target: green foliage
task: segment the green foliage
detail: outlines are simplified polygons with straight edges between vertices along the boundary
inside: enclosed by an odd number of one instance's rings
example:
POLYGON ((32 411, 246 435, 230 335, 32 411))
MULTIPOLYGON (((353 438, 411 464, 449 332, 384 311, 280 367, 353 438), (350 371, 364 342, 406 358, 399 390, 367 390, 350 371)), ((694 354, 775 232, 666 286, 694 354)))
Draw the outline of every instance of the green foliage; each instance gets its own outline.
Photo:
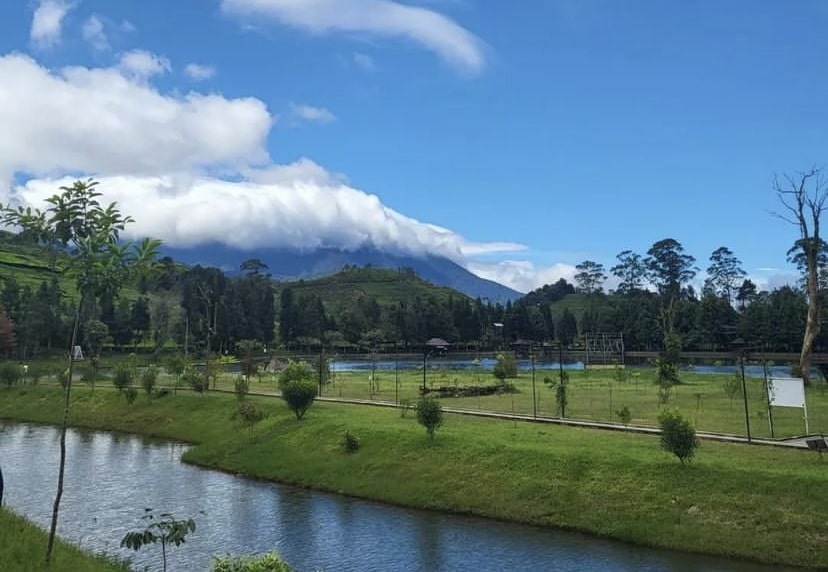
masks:
POLYGON ((244 401, 239 403, 237 408, 236 415, 250 428, 251 428, 266 417, 265 411, 249 401, 244 401))
POLYGON ((166 362, 165 367, 169 373, 176 376, 176 386, 180 380, 181 376, 185 373, 188 364, 186 359, 181 354, 176 354, 169 357, 166 362))
POLYGON ((282 396, 290 409, 296 416, 297 420, 301 420, 316 398, 317 392, 317 385, 312 381, 307 379, 301 380, 287 381, 281 388, 282 396))
POLYGON ((150 365, 141 373, 141 384, 145 392, 148 396, 152 395, 154 389, 157 383, 158 375, 158 370, 156 366, 150 365))
POLYGON ((676 410, 664 410, 658 417, 659 425, 661 429, 661 444, 663 449, 674 454, 684 464, 690 461, 694 455, 696 449, 699 445, 694 426, 690 420, 686 419, 676 410))
POLYGON ((357 452, 360 448, 361 444, 360 440, 358 436, 351 432, 346 430, 345 434, 343 435, 342 444, 343 449, 348 453, 353 453, 357 452))
POLYGON ((497 361, 493 369, 493 374, 501 383, 505 383, 505 379, 509 378, 512 379, 517 377, 518 373, 516 361, 513 354, 499 354, 497 357, 497 361))
POLYGON ((554 390, 558 415, 563 418, 565 418, 568 404, 569 404, 569 391, 568 387, 569 375, 568 371, 562 370, 559 374, 559 381, 546 375, 543 380, 545 384, 554 390))
POLYGON ((234 390, 236 395, 239 400, 241 400, 245 398, 249 391, 249 379, 239 374, 234 381, 234 390))
POLYGON ((131 386, 134 380, 134 369, 131 364, 125 362, 121 362, 116 365, 112 380, 115 387, 119 393, 123 393, 127 388, 131 386))
POLYGON ((632 419, 632 415, 630 410, 628 406, 624 405, 621 409, 616 411, 616 415, 619 419, 619 420, 625 427, 628 426, 632 419))
POLYGON ((138 394, 138 390, 133 387, 129 386, 123 391, 126 401, 130 405, 134 403, 137 398, 138 394))
POLYGON ((194 370, 189 370, 182 376, 182 380, 195 391, 202 394, 209 389, 209 379, 203 374, 194 370))
POLYGON ((440 402, 435 398, 427 396, 422 396, 417 403, 417 419, 420 424, 424 426, 430 438, 433 439, 435 430, 443 425, 443 411, 440 402))
POLYGON ((622 383, 627 381, 627 372, 625 367, 620 365, 616 365, 614 369, 614 378, 616 382, 622 383))
POLYGON ((730 400, 731 406, 734 399, 742 394, 742 389, 741 378, 739 374, 734 374, 726 378, 723 384, 723 390, 730 400))
POLYGON ((151 509, 147 508, 142 519, 148 524, 142 529, 129 532, 122 538, 120 546, 132 549, 137 551, 146 546, 161 543, 163 570, 166 571, 167 567, 166 551, 168 546, 179 546, 185 543, 187 535, 197 530, 195 523, 192 519, 176 520, 171 513, 162 513, 156 516, 151 509))
POLYGON ((413 404, 411 399, 406 398, 402 398, 399 402, 400 412, 400 416, 404 418, 407 416, 408 411, 412 408, 413 404))
POLYGON ((292 568, 277 554, 273 552, 269 552, 261 555, 243 556, 232 556, 218 557, 214 558, 213 564, 211 572, 294 572, 292 568))
POLYGON ((9 361, 0 363, 0 384, 10 387, 23 381, 23 367, 17 364, 9 361))
POLYGON ((279 387, 282 391, 288 383, 296 381, 309 381, 314 379, 314 372, 310 365, 307 362, 290 360, 287 366, 280 372, 278 381, 279 387))

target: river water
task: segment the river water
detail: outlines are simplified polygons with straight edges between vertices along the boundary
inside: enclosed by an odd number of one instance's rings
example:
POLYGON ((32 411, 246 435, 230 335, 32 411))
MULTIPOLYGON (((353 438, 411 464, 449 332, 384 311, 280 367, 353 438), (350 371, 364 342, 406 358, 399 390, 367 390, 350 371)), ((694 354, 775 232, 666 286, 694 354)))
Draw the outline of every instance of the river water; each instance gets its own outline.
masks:
MULTIPOLYGON (((251 480, 183 464, 179 459, 187 446, 135 436, 72 430, 67 435, 68 449, 66 483, 58 531, 61 536, 81 545, 85 549, 131 559, 135 570, 160 570, 160 547, 149 547, 135 553, 118 547, 124 533, 140 527, 144 507, 196 520, 197 528, 184 545, 168 550, 168 565, 171 571, 209 570, 212 555, 277 551, 298 570, 335 572, 448 571, 496 571, 763 572, 789 570, 714 558, 648 549, 572 533, 459 516, 393 507, 371 502, 251 480)), ((0 465, 5 477, 4 504, 43 527, 48 527, 56 480, 59 431, 51 426, 0 422, 0 465)))

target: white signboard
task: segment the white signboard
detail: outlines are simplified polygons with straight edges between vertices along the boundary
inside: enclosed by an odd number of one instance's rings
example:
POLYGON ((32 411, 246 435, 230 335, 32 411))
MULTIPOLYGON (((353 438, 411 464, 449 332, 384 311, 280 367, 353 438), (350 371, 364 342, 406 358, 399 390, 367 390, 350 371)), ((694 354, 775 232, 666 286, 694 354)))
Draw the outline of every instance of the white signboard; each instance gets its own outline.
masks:
POLYGON ((771 406, 805 408, 805 399, 804 384, 802 378, 768 378, 768 391, 769 403, 771 406))

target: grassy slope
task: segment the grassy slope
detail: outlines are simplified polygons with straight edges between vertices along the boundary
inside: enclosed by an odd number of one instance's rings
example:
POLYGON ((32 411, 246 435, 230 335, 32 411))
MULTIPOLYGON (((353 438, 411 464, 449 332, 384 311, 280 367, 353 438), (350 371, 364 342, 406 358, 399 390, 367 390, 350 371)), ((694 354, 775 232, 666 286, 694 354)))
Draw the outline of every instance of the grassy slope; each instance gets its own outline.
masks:
POLYGON ((284 282, 277 284, 277 299, 282 287, 289 286, 294 290, 294 296, 317 294, 330 310, 338 310, 357 299, 361 295, 376 298, 379 305, 386 305, 406 299, 417 297, 425 298, 432 295, 439 300, 445 300, 451 295, 458 299, 466 296, 450 288, 436 286, 417 277, 389 269, 375 268, 359 268, 316 279, 293 282, 284 282))
MULTIPOLYGON (((297 422, 278 399, 256 400, 271 416, 251 431, 231 419, 236 399, 222 395, 197 396, 183 394, 151 402, 142 396, 131 408, 109 391, 77 389, 72 422, 84 426, 144 433, 202 443, 188 452, 185 460, 211 467, 294 484, 411 506, 457 511, 536 524, 572 528, 643 544, 805 566, 828 566, 828 502, 818 493, 828 483, 822 458, 805 452, 705 442, 695 463, 685 467, 659 449, 656 437, 450 416, 432 443, 411 416, 402 419, 396 410, 317 403, 303 422, 297 422), (361 437, 363 448, 352 456, 341 451, 339 443, 346 428, 361 437)), ((60 415, 60 393, 53 388, 0 390, 0 417, 55 423, 60 415)))
POLYGON ((44 563, 45 548, 47 543, 47 534, 29 521, 3 508, 0 508, 0 570, 11 572, 36 572, 48 570, 50 572, 112 572, 129 570, 126 566, 120 565, 106 559, 92 556, 84 553, 75 547, 59 540, 56 545, 51 566, 47 568, 44 563))

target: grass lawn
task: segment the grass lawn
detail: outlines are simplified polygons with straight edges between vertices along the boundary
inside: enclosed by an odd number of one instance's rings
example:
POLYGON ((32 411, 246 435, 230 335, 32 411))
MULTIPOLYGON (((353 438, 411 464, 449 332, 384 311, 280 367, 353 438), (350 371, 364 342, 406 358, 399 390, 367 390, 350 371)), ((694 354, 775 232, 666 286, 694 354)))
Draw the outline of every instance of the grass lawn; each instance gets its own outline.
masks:
MULTIPOLYGON (((656 426, 659 413, 666 405, 660 405, 653 371, 648 369, 629 370, 626 381, 616 381, 613 369, 585 371, 569 371, 567 417, 574 419, 619 422, 618 411, 626 406, 632 414, 632 424, 656 426)), ((745 417, 741 389, 732 398, 724 391, 731 375, 692 373, 682 373, 682 384, 672 388, 666 407, 675 407, 694 420, 697 430, 745 435, 745 417)), ((506 380, 514 384, 516 392, 485 396, 443 398, 443 404, 447 407, 553 417, 560 416, 553 388, 544 383, 544 376, 558 382, 558 371, 536 372, 533 397, 532 373, 521 372, 517 379, 506 380)), ((323 396, 396 402, 404 400, 416 401, 423 383, 423 375, 421 370, 414 370, 337 372, 323 390, 323 396)), ((771 437, 763 379, 747 377, 746 381, 751 432, 754 437, 771 437)), ((426 372, 427 387, 479 385, 494 385, 497 381, 490 372, 433 368, 426 372)), ((817 381, 814 387, 806 389, 810 433, 828 433, 828 394, 824 383, 817 381)), ((774 437, 798 436, 806 433, 802 409, 773 408, 774 437)), ((263 374, 259 379, 251 378, 251 391, 277 391, 274 374, 263 374)), ((219 378, 218 387, 233 391, 234 375, 226 374, 219 378)))
POLYGON ((124 572, 128 570, 127 566, 102 557, 93 556, 83 552, 77 548, 57 539, 51 565, 47 568, 44 562, 47 533, 24 518, 0 507, 0 570, 11 572, 38 572, 42 571, 57 572, 124 572))
MULTIPOLYGON (((247 398, 269 414, 266 420, 249 429, 233 417, 238 403, 233 395, 181 393, 154 400, 142 395, 130 406, 112 390, 99 388, 95 393, 80 385, 75 392, 72 419, 74 425, 147 434, 199 443, 184 456, 189 462, 283 482, 409 506, 454 511, 548 526, 571 528, 646 545, 813 567, 828 567, 828 502, 820 492, 828 485, 828 465, 816 454, 795 450, 704 442, 692 464, 685 466, 659 448, 658 437, 447 415, 445 425, 431 442, 412 414, 402 417, 399 410, 317 402, 299 423, 279 398, 247 398), (354 454, 344 453, 341 442, 346 429, 361 438, 362 448, 354 454)), ((56 423, 61 411, 61 392, 52 387, 0 389, 0 418, 56 423)))

